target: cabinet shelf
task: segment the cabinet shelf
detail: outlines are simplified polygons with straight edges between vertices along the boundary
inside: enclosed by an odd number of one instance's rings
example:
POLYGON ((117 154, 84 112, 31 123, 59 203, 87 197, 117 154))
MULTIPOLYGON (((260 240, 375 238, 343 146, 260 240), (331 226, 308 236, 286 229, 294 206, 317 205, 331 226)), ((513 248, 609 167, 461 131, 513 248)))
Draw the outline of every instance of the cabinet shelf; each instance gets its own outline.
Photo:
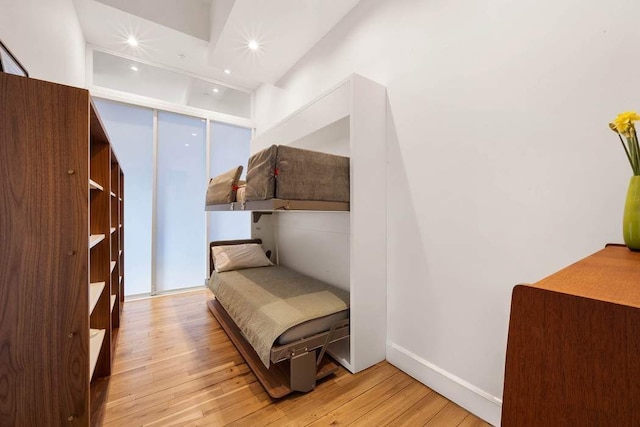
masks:
POLYGON ((110 311, 113 312, 113 310, 116 300, 116 295, 111 295, 110 298, 110 311))
POLYGON ((96 366, 106 331, 103 329, 90 329, 90 378, 92 377, 96 366))
POLYGON ((90 190, 104 191, 104 187, 94 181, 90 179, 89 182, 89 186, 90 190))
POLYGON ((93 248, 94 247, 99 243, 104 240, 106 236, 103 234, 99 234, 95 235, 90 235, 89 238, 89 248, 93 248))
POLYGON ((89 312, 91 315, 105 287, 105 282, 98 282, 94 283, 90 283, 89 290, 89 312))
POLYGON ((111 261, 110 267, 110 271, 112 274, 114 270, 116 265, 116 261, 111 261))
POLYGON ((118 229, 115 227, 114 227, 110 228, 111 235, 112 234, 118 229))
POLYGON ((111 192, 111 197, 115 198, 118 196, 113 192, 111 192))

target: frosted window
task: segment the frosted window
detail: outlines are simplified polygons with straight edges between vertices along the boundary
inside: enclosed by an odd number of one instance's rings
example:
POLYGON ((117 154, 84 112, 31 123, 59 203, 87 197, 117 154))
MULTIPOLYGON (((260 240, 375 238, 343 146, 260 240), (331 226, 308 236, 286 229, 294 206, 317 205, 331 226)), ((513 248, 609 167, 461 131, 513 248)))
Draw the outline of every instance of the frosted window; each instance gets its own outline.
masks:
POLYGON ((124 214, 125 228, 124 254, 125 274, 125 295, 145 294, 151 292, 152 252, 152 209, 153 173, 153 110, 106 101, 96 100, 95 104, 103 121, 125 176, 125 210, 124 214))
MULTIPOLYGON (((245 179, 247 166, 250 150, 251 130, 227 124, 211 122, 211 148, 210 152, 211 170, 211 178, 240 165, 244 167, 241 179, 245 179)), ((251 236, 250 212, 210 212, 208 218, 209 240, 245 239, 251 236)))
POLYGON ((204 202, 207 184, 206 173, 206 124, 203 120, 171 113, 158 112, 157 189, 156 266, 156 283, 158 292, 189 287, 202 286, 207 275, 206 224, 204 209, 204 202))

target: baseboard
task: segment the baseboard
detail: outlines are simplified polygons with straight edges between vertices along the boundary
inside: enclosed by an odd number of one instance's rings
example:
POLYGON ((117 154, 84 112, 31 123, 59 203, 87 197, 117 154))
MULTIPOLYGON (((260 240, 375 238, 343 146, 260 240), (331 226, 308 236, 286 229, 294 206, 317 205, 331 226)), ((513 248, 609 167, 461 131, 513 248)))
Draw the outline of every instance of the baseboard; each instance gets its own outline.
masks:
POLYGON ((388 362, 420 381, 435 391, 491 424, 495 426, 500 426, 502 400, 496 397, 433 364, 404 348, 393 343, 387 342, 387 358, 388 362))

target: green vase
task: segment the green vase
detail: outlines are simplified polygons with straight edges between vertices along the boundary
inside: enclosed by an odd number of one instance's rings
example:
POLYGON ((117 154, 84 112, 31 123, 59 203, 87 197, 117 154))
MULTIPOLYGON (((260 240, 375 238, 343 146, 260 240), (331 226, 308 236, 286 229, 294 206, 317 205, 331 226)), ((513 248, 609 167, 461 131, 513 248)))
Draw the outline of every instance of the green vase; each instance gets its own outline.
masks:
POLYGON ((625 245, 631 250, 636 251, 640 251, 640 176, 633 176, 630 181, 626 200, 623 221, 623 234, 625 245))

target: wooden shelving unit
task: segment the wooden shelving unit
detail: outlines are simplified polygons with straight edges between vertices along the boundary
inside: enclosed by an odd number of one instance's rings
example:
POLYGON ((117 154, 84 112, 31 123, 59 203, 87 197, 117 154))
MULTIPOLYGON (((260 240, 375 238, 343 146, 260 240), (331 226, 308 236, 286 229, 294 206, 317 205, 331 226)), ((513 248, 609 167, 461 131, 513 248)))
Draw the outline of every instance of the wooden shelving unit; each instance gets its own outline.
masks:
POLYGON ((2 369, 3 406, 6 410, 0 412, 0 425, 66 425, 89 426, 92 421, 93 380, 111 375, 114 338, 122 304, 124 270, 119 266, 112 268, 111 262, 122 258, 123 227, 112 231, 122 223, 123 173, 87 90, 0 73, 0 186, 1 202, 0 228, 3 232, 0 248, 0 299, 8 309, 3 311, 0 326, 0 342, 6 351, 0 358, 2 369))

